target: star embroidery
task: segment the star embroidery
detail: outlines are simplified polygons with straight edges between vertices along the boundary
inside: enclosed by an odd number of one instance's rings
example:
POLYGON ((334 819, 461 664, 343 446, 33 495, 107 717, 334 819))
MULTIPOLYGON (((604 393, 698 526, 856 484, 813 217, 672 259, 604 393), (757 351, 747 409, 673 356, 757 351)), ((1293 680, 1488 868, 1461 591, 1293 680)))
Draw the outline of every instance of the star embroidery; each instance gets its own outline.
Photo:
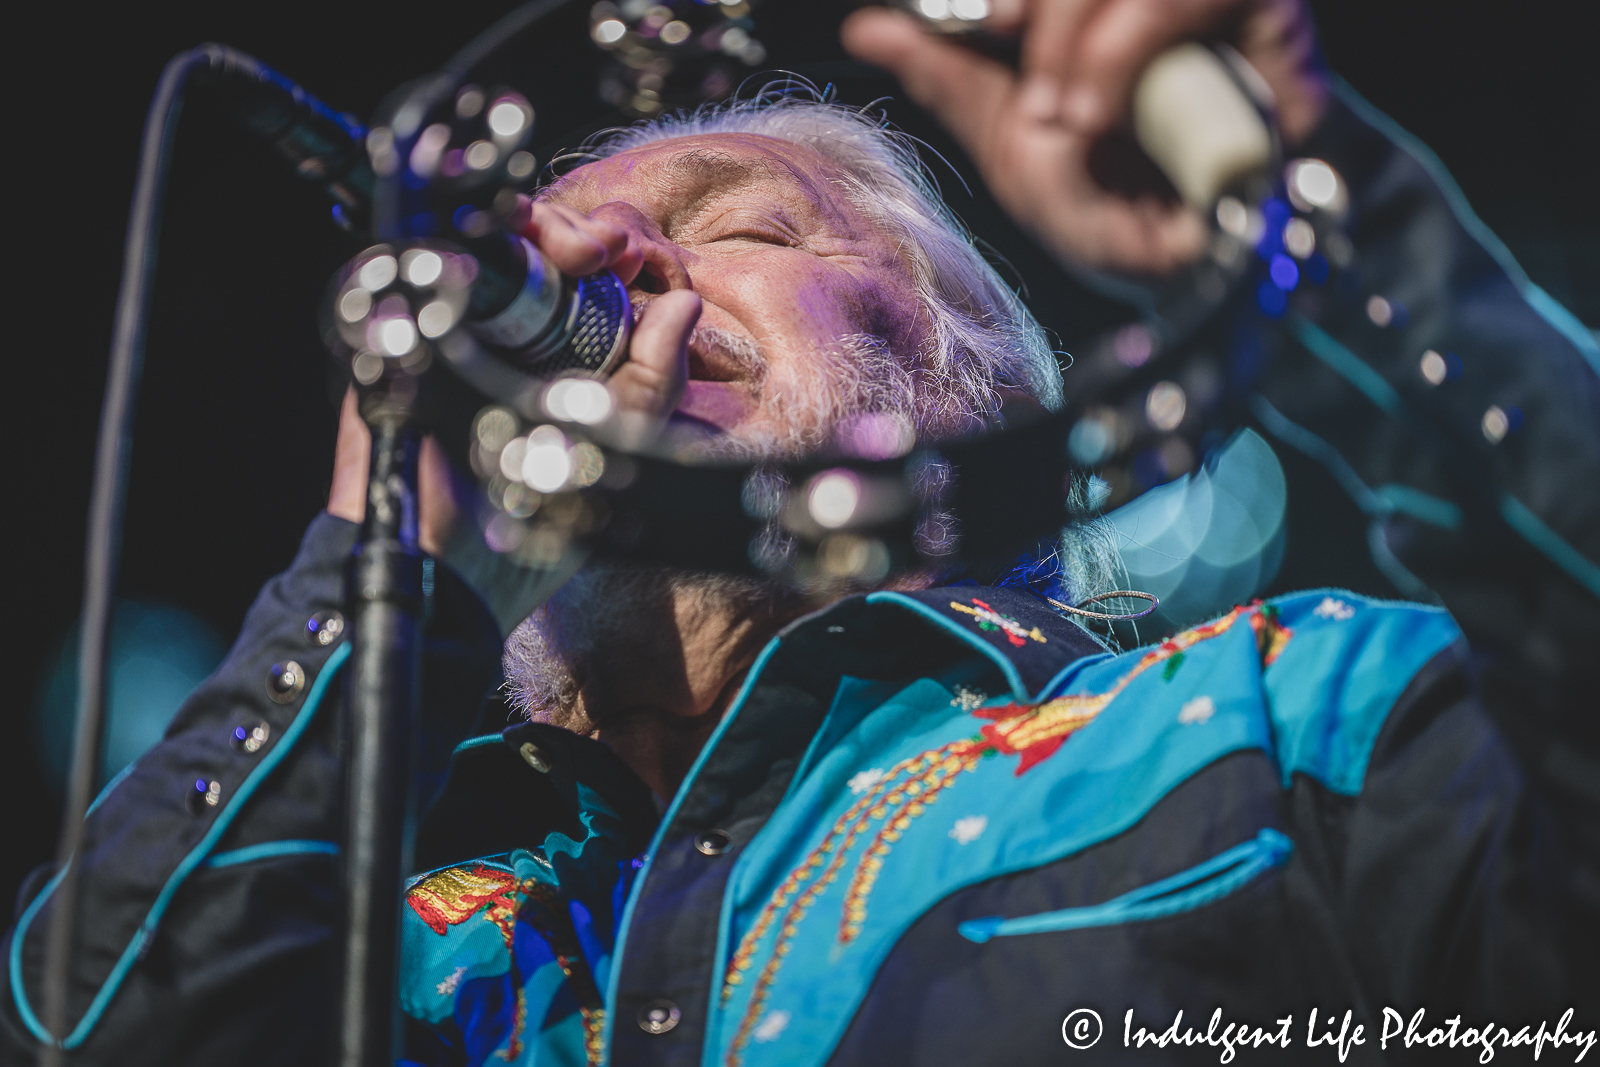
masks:
POLYGON ((781 1034, 791 1020, 791 1012, 780 1010, 768 1014, 754 1030, 752 1036, 757 1043, 764 1043, 773 1041, 781 1034))
POLYGON ((983 833, 987 826, 987 817, 983 815, 975 815, 958 819, 950 831, 948 836, 962 845, 968 844, 975 840, 983 833))
POLYGON ((963 686, 956 686, 954 697, 950 700, 950 705, 958 708, 965 712, 970 712, 980 706, 987 698, 987 694, 980 690, 973 689, 963 686))
POLYGON ((1185 725, 1204 724, 1214 716, 1216 709, 1213 699, 1208 696, 1203 695, 1194 698, 1185 703, 1181 708, 1178 717, 1178 722, 1185 725))
POLYGON ((1001 614, 984 601, 973 597, 970 606, 952 600, 949 605, 951 609, 973 616, 977 620, 978 628, 986 632, 1004 632, 1008 641, 1015 647, 1023 647, 1028 639, 1041 643, 1047 643, 1047 639, 1037 627, 1026 629, 1015 619, 1001 614))
POLYGON ((454 993, 467 969, 465 966, 458 966, 452 973, 436 985, 436 993, 441 996, 448 996, 454 993))
POLYGON ((1353 617, 1355 610, 1353 606, 1341 600, 1331 597, 1324 597, 1320 604, 1313 610, 1313 614, 1321 618, 1338 621, 1344 621, 1353 617))
POLYGON ((881 768, 871 768, 857 773, 848 780, 847 785, 853 794, 860 795, 875 786, 886 774, 885 770, 881 768))

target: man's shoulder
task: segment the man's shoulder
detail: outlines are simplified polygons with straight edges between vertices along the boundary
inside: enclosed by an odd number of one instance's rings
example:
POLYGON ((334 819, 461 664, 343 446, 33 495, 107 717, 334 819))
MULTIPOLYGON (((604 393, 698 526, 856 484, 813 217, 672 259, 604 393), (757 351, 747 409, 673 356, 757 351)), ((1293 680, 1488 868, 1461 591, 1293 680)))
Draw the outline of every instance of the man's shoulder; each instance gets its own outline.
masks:
POLYGON ((1196 768, 1242 748, 1257 748, 1274 762, 1285 787, 1295 774, 1308 774, 1336 793, 1359 793, 1369 757, 1385 721, 1405 691, 1435 658, 1458 651, 1463 637, 1445 610, 1422 604, 1381 600, 1341 590, 1316 589, 1251 603, 1177 632, 1156 643, 1114 655, 1086 658, 1072 665, 1024 714, 1034 718, 1074 710, 1100 719, 1077 740, 1085 766, 1107 760, 1164 770, 1156 777, 1166 778, 1174 767, 1196 768), (1108 748, 1096 757, 1090 748, 1108 748))

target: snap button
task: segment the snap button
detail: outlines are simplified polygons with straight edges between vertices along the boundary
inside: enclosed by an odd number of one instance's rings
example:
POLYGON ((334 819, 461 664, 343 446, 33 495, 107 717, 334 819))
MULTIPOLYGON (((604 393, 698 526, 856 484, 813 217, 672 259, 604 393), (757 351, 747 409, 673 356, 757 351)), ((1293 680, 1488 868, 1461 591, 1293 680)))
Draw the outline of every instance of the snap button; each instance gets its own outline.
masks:
POLYGON ((248 754, 254 754, 262 748, 270 737, 270 726, 265 722, 259 722, 252 726, 239 725, 234 728, 231 739, 234 747, 248 754))
POLYGON ((640 1028, 649 1034, 661 1034, 671 1031, 681 1019, 681 1011, 673 1001, 663 999, 651 1002, 642 1007, 637 1016, 637 1021, 640 1028))
POLYGON ((296 662, 291 660, 273 664, 269 670, 267 688, 270 697, 275 703, 285 704, 294 700, 304 687, 306 679, 305 670, 296 662))
POLYGON ((222 788, 221 782, 197 778, 187 796, 186 807, 192 815, 199 815, 218 805, 222 788))
POLYGON ((526 763, 535 770, 541 773, 548 773, 550 769, 550 763, 539 748, 530 742, 524 742, 520 747, 519 752, 526 763))
POLYGON ((708 856, 715 856, 720 855, 727 851, 731 844, 731 839, 727 833, 719 829, 712 829, 698 834, 694 841, 695 848, 700 852, 708 856))
POLYGON ((319 647, 325 647, 336 643, 345 630, 345 620, 341 613, 335 610, 318 611, 308 619, 306 625, 306 635, 310 644, 319 647))

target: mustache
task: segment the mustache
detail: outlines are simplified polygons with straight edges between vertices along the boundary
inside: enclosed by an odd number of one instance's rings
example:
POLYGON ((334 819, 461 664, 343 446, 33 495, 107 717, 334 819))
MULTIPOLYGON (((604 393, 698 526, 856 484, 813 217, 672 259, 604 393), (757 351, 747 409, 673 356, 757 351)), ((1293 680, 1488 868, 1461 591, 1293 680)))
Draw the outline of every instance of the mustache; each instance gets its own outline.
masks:
MULTIPOLYGON (((689 348, 713 359, 720 359, 738 368, 753 382, 758 383, 766 378, 769 362, 763 347, 751 338, 702 322, 696 324, 689 340, 689 348)), ((635 329, 650 301, 634 301, 631 309, 635 329)))
POLYGON ((767 357, 760 345, 752 339, 717 327, 702 323, 696 325, 689 342, 691 348, 713 357, 720 357, 737 366, 748 375, 751 380, 758 382, 766 377, 768 366, 767 357))

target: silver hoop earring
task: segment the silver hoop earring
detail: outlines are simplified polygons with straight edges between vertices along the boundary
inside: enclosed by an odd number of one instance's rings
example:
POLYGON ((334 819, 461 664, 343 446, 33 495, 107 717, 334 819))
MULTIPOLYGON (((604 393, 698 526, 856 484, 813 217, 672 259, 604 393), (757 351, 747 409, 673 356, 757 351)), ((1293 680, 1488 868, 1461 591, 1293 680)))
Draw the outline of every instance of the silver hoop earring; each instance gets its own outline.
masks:
POLYGON ((1049 597, 1044 598, 1052 605, 1064 611, 1083 617, 1106 621, 1127 621, 1142 618, 1154 612, 1159 605, 1159 599, 1153 594, 1147 592, 1132 590, 1116 590, 1089 596, 1080 602, 1079 606, 1068 605, 1049 597), (1082 605, 1118 598, 1134 598, 1149 601, 1149 607, 1133 614, 1115 614, 1086 610, 1082 605))

